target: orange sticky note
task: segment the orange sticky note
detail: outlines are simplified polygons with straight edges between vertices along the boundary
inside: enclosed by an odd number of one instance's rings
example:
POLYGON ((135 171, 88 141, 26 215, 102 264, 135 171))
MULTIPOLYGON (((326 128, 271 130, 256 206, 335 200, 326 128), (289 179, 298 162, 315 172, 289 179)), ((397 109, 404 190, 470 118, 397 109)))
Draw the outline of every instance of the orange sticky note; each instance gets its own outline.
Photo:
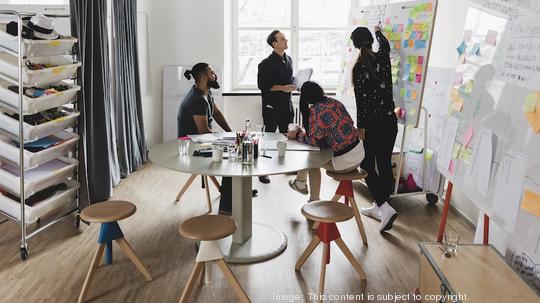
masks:
POLYGON ((416 100, 417 96, 417 92, 416 90, 412 90, 411 94, 411 98, 414 100, 416 100))
POLYGON ((461 112, 461 111, 463 107, 464 102, 463 98, 458 98, 457 100, 453 102, 452 108, 454 111, 461 112))
POLYGON ((400 49, 401 43, 401 41, 396 41, 394 44, 394 49, 400 49))
POLYGON ((530 213, 536 216, 540 216, 540 194, 529 190, 525 190, 524 193, 523 198, 521 202, 521 208, 530 213))
POLYGON ((432 11, 433 8, 432 3, 427 3, 426 5, 426 9, 424 10, 428 11, 432 11))

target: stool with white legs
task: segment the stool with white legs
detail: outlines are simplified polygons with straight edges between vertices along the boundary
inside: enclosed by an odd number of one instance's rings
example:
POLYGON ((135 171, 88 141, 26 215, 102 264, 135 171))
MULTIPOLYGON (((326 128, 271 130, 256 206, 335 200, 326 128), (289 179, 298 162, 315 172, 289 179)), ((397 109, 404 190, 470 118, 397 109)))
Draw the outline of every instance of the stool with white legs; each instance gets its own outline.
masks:
POLYGON ((321 271, 319 285, 319 302, 321 302, 322 295, 324 292, 326 265, 330 263, 330 243, 334 241, 359 275, 361 280, 366 280, 365 272, 360 264, 353 255, 342 239, 338 229, 336 223, 346 221, 353 217, 353 210, 344 204, 333 201, 315 201, 302 206, 302 214, 308 219, 319 222, 315 235, 310 243, 296 263, 295 270, 300 270, 303 265, 321 241, 324 245, 322 257, 321 271))
POLYGON ((235 221, 231 217, 220 215, 203 215, 188 219, 180 225, 179 230, 180 234, 185 237, 191 239, 201 241, 196 260, 195 266, 183 291, 179 303, 187 302, 191 292, 197 281, 202 279, 204 266, 215 262, 224 274, 228 282, 232 287, 241 302, 246 303, 251 302, 247 295, 240 285, 237 279, 225 261, 220 247, 217 241, 233 234, 237 228, 235 221))

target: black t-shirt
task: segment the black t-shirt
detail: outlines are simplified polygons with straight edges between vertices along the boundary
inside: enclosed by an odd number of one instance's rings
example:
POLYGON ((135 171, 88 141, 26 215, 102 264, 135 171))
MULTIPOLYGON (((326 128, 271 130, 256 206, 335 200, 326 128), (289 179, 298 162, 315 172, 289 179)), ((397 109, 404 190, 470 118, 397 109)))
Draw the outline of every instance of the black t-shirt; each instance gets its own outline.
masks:
POLYGON ((292 108, 291 93, 287 93, 280 91, 271 91, 272 86, 277 85, 287 85, 293 83, 293 65, 291 57, 286 54, 282 57, 273 51, 266 59, 262 60, 258 67, 258 72, 257 77, 258 83, 258 87, 261 91, 263 108, 267 108, 267 105, 271 106, 275 111, 282 113, 292 112, 292 108))
POLYGON ((177 118, 177 131, 178 137, 181 137, 192 134, 199 134, 193 118, 194 115, 206 115, 208 119, 208 125, 210 129, 213 118, 213 108, 214 100, 210 90, 205 98, 200 90, 193 86, 184 98, 179 108, 177 118))

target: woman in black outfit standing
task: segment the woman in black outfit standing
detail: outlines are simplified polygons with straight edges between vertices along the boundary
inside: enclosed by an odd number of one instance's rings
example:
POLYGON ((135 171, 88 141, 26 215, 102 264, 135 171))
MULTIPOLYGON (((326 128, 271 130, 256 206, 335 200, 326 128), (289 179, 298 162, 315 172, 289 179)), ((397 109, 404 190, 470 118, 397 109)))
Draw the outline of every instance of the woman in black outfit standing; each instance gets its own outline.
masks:
POLYGON ((381 221, 380 232, 391 229, 397 213, 388 203, 393 178, 392 174, 391 159, 393 148, 397 133, 397 120, 394 109, 390 57, 390 46, 388 41, 382 33, 380 26, 375 26, 374 31, 380 46, 378 52, 373 52, 372 47, 374 39, 369 29, 362 27, 356 28, 351 35, 354 46, 360 50, 360 54, 352 72, 352 79, 354 88, 357 110, 357 126, 359 133, 359 138, 364 141, 365 157, 361 164, 362 168, 368 172, 366 180, 369 189, 375 199, 371 207, 361 209, 362 214, 372 217, 381 221))

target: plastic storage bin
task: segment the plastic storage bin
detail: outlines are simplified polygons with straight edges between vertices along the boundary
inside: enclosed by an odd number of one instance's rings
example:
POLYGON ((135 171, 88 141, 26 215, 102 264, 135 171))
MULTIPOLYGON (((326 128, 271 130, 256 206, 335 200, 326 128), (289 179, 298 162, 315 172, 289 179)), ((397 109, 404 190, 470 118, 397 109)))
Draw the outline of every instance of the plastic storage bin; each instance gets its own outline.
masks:
MULTIPOLYGON (((77 39, 72 37, 62 37, 62 39, 50 40, 41 40, 23 39, 22 54, 28 57, 49 56, 64 55, 68 55, 72 54, 73 46, 77 41, 77 39)), ((6 24, 0 24, 0 45, 18 54, 18 37, 10 35, 6 31, 6 24)))
MULTIPOLYGON (((71 176, 78 163, 78 160, 72 158, 62 157, 61 158, 50 161, 36 168, 25 171, 25 196, 29 197, 35 193, 52 185, 57 184, 71 176)), ((0 163, 0 186, 18 196, 20 195, 19 168, 15 165, 4 163, 0 163)))
MULTIPOLYGON (((31 125, 27 123, 24 123, 24 142, 30 142, 59 132, 68 128, 72 127, 76 119, 79 115, 80 112, 64 107, 62 109, 67 115, 61 118, 37 125, 31 125)), ((0 110, 0 128, 11 135, 14 138, 18 138, 19 121, 7 115, 8 111, 0 110)))
MULTIPOLYGON (((37 57, 27 58, 23 60, 23 84, 26 86, 38 86, 48 84, 76 77, 77 69, 81 64, 65 57, 55 56, 57 57, 37 57), (24 63, 27 61, 40 64, 51 64, 56 66, 54 67, 35 70, 29 70, 24 63)), ((17 57, 6 52, 0 52, 0 69, 2 73, 15 80, 18 79, 17 57)))
MULTIPOLYGON (((79 183, 73 180, 65 180, 58 183, 64 183, 67 185, 67 189, 59 192, 50 197, 31 206, 25 205, 25 223, 28 224, 35 222, 39 218, 43 217, 53 211, 67 206, 68 205, 75 205, 74 199, 75 199, 77 190, 80 186, 79 183)), ((21 213, 21 207, 20 202, 14 200, 0 193, 0 210, 18 220, 21 220, 20 211, 21 213)))
MULTIPOLYGON (((24 149, 24 169, 31 169, 64 155, 70 151, 72 151, 80 136, 75 133, 63 131, 62 132, 49 136, 52 140, 61 142, 61 143, 37 152, 32 152, 24 149)), ((4 159, 14 164, 19 165, 19 147, 17 146, 15 141, 7 137, 0 135, 0 161, 4 159)))
MULTIPOLYGON (((34 98, 23 96, 23 114, 34 114, 49 109, 61 106, 76 101, 76 93, 80 90, 80 86, 63 82, 57 82, 52 85, 66 85, 70 87, 70 89, 50 95, 44 95, 40 97, 34 98)), ((19 99, 18 94, 8 89, 9 86, 15 85, 4 80, 0 79, 0 101, 10 107, 14 110, 19 108, 19 99)))

